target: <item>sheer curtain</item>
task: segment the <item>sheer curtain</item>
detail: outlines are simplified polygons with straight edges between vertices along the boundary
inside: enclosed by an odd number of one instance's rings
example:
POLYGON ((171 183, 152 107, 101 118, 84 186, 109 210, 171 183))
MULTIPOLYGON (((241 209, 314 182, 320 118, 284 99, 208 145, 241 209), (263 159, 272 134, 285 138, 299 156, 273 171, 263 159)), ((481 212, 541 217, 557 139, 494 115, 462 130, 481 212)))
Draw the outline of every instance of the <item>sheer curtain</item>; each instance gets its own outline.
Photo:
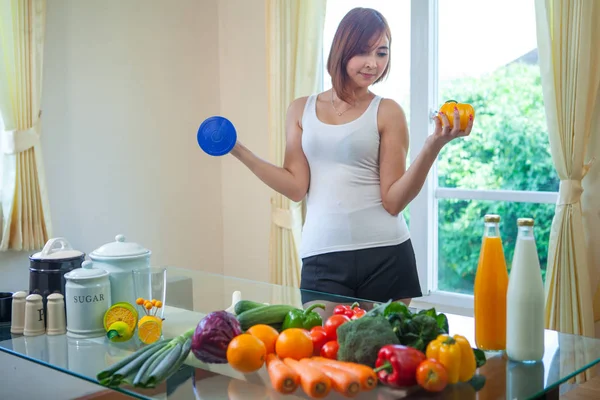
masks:
MULTIPOLYGON (((326 6, 326 0, 290 0, 286 1, 274 0, 266 0, 267 20, 267 46, 269 121, 270 151, 272 161, 279 166, 283 164, 286 140, 285 124, 286 112, 289 105, 295 98, 312 94, 320 90, 320 80, 323 34, 326 6)), ((302 224, 302 203, 295 203, 276 192, 271 196, 272 216, 269 263, 272 283, 297 288, 300 284, 301 262, 298 253, 302 224)), ((297 305, 301 304, 298 290, 293 298, 273 300, 297 305)))
POLYGON ((2 133, 3 154, 2 209, 3 218, 0 250, 32 250, 41 248, 51 235, 50 213, 46 189, 40 138, 42 113, 40 107, 42 84, 43 55, 45 31, 46 7, 46 0, 7 0, 0 2, 0 111, 5 127, 2 133))
POLYGON ((593 125, 600 86, 600 2, 584 0, 536 0, 536 19, 541 75, 552 157, 560 179, 559 196, 551 229, 546 280, 546 328, 568 333, 594 337, 594 321, 592 308, 591 271, 586 252, 581 203, 582 182, 592 163, 585 158, 592 131, 597 128, 593 125))

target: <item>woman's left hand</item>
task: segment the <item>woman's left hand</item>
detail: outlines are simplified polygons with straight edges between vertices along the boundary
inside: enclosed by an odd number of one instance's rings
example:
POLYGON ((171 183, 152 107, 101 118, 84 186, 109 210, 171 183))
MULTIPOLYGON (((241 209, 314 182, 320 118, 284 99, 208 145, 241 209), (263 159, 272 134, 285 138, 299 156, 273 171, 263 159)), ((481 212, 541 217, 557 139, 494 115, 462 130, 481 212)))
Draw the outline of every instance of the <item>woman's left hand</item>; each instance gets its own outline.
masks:
POLYGON ((465 130, 461 130, 460 125, 460 115, 458 110, 456 107, 454 111, 453 125, 451 125, 448 118, 445 113, 440 113, 434 118, 435 124, 435 129, 433 135, 435 141, 440 143, 443 146, 455 138, 468 136, 471 132, 473 125, 473 116, 469 115, 469 121, 465 130))

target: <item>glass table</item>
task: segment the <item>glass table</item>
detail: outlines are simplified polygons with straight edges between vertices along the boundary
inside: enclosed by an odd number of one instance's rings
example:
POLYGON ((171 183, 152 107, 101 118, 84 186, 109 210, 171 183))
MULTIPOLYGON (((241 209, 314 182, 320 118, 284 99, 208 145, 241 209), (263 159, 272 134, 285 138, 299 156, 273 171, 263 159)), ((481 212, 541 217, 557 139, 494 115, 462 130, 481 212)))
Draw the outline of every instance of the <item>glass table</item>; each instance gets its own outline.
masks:
MULTIPOLYGON (((439 398, 444 399, 500 399, 558 398, 559 386, 579 374, 583 374, 600 361, 600 340, 596 339, 545 331, 545 354, 542 362, 531 364, 510 362, 503 353, 487 354, 487 363, 477 371, 485 378, 485 384, 478 391, 470 384, 449 385, 441 394, 427 393, 420 389, 394 390, 381 386, 373 391, 360 393, 355 399, 439 398)), ((196 326, 202 317, 212 311, 225 309, 231 306, 233 292, 240 291, 243 299, 272 304, 288 304, 301 307, 308 297, 312 300, 324 298, 333 304, 360 302, 362 306, 369 308, 370 302, 349 298, 333 296, 286 287, 186 269, 168 268, 168 281, 163 333, 166 338, 174 337, 196 326)), ((279 395, 271 387, 265 367, 252 374, 240 374, 227 364, 205 364, 197 360, 190 354, 185 365, 165 382, 153 389, 143 389, 125 386, 115 389, 103 388, 107 399, 119 392, 130 397, 143 399, 308 399, 300 387, 293 395, 279 395)), ((10 334, 10 326, 2 326, 0 330, 0 351, 29 361, 91 383, 97 383, 96 374, 134 351, 141 345, 135 339, 122 343, 110 343, 103 337, 90 339, 76 340, 65 335, 53 336, 44 335, 29 337, 10 334)), ((472 318, 447 314, 451 334, 463 334, 474 346, 474 322, 472 318)), ((344 398, 332 390, 329 399, 344 398)), ((328 309, 323 314, 324 321, 331 313, 328 309)), ((93 398, 102 399, 102 393, 93 398)))

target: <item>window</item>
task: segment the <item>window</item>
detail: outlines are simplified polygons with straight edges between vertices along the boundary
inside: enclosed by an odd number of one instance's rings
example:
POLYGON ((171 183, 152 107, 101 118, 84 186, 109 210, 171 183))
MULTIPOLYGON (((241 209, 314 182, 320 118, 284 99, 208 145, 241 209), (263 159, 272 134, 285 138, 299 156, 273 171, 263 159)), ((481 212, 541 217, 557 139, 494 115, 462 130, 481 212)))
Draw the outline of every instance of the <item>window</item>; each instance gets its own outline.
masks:
MULTIPOLYGON (((432 0, 368 1, 328 0, 324 50, 327 55, 336 25, 347 11, 356 6, 376 8, 388 18, 393 36, 392 67, 389 79, 372 88, 378 94, 395 99, 404 107, 409 118, 411 141, 410 155, 417 155, 433 129, 430 117, 444 101, 452 99, 473 104, 476 110, 476 125, 470 137, 452 142, 442 150, 422 190, 410 207, 410 216, 413 221, 410 227, 424 293, 428 295, 423 301, 472 308, 473 285, 483 230, 483 217, 487 212, 501 215, 501 230, 507 264, 510 269, 517 231, 516 218, 533 217, 536 221, 536 236, 541 264, 545 274, 549 236, 559 184, 550 153, 537 52, 534 0, 508 0, 502 6, 477 0, 432 0)), ((325 70, 326 89, 329 78, 325 70)))

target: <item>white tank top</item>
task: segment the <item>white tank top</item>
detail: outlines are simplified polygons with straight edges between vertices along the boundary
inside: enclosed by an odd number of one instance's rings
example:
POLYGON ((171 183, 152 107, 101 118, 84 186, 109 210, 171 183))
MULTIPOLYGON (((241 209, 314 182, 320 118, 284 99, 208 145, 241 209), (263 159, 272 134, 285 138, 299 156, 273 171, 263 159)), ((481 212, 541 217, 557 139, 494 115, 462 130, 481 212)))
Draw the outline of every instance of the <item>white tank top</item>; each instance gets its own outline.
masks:
POLYGON ((382 98, 376 95, 365 112, 356 120, 340 125, 332 125, 321 122, 316 115, 316 94, 307 99, 302 119, 302 146, 310 167, 310 182, 307 197, 307 212, 303 230, 300 251, 301 258, 330 252, 352 250, 400 244, 410 238, 409 231, 401 212, 398 216, 392 216, 383 208, 380 189, 379 158, 380 137, 377 122, 378 107, 382 98))

